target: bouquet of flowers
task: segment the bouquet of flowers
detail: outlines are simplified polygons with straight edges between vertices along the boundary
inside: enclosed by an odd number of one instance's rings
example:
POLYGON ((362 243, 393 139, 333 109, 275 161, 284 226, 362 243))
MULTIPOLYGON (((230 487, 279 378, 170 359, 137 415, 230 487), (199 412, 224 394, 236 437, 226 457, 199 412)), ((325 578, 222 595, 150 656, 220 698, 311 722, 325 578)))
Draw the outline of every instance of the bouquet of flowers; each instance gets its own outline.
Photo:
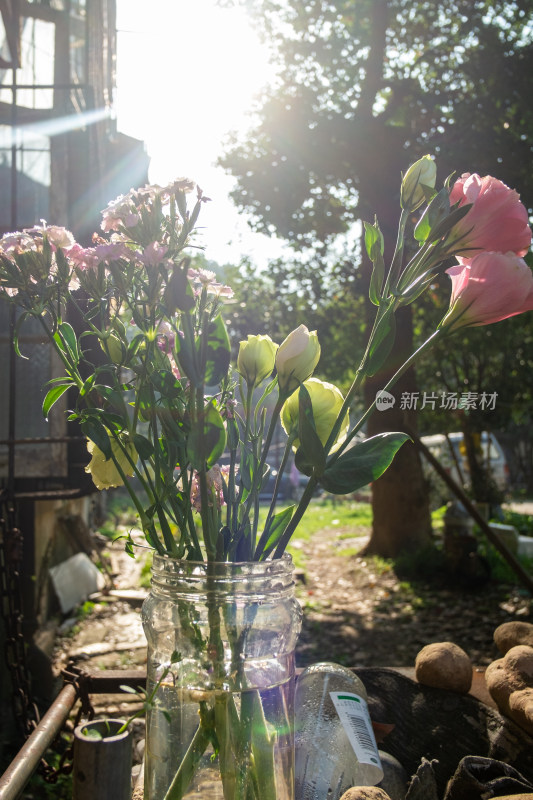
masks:
MULTIPOLYGON (((190 180, 180 179, 166 187, 146 186, 118 198, 103 211, 102 234, 95 236, 91 247, 80 247, 66 229, 47 224, 2 236, 0 243, 0 292, 20 308, 16 331, 29 315, 37 319, 64 366, 64 376, 51 381, 42 405, 44 416, 67 391, 72 406, 68 419, 79 421, 91 458, 87 467, 98 489, 125 485, 135 506, 146 541, 158 556, 210 564, 280 560, 317 487, 338 494, 350 493, 380 477, 408 436, 400 431, 356 441, 372 406, 351 426, 348 409, 365 380, 383 366, 394 342, 396 309, 414 302, 445 268, 452 281, 449 309, 431 337, 418 348, 383 389, 387 389, 436 340, 466 326, 483 325, 533 309, 533 275, 523 259, 532 241, 527 214, 516 193, 494 178, 465 175, 436 189, 436 164, 428 155, 409 167, 401 182, 401 210, 396 248, 390 265, 384 263, 384 240, 377 221, 364 227, 364 244, 373 265, 369 296, 377 311, 365 352, 347 394, 313 376, 321 355, 317 334, 300 325, 279 346, 267 335, 251 335, 239 345, 235 367, 222 307, 232 290, 218 282, 214 273, 195 266, 191 256, 197 219, 206 197, 190 180), (264 523, 260 525, 259 496, 269 479, 269 448, 279 419, 288 437, 264 523), (308 479, 300 501, 277 511, 278 490, 292 451, 298 468, 308 479), (414 254, 406 264, 406 238, 414 245, 414 254), (273 397, 273 413, 267 422, 266 400, 273 397), (77 327, 69 322, 69 309, 76 309, 77 327)), ((264 780, 270 769, 234 730, 243 725, 244 711, 228 701, 223 724, 200 707, 200 726, 216 753, 228 747, 249 777, 261 762, 264 780)), ((213 676, 220 675, 219 618, 210 610, 207 633, 199 635, 213 676)), ((224 781, 224 797, 257 797, 257 776, 224 781)), ((230 631, 233 668, 245 638, 234 629, 230 631)), ((269 725, 260 704, 252 714, 268 740, 269 725)), ((174 787, 168 797, 181 798, 188 786, 170 781, 174 787)), ((194 620, 188 622, 189 642, 196 636, 194 620)), ((259 795, 274 800, 275 787, 259 795)), ((129 537, 125 545, 131 553, 135 544, 129 537)), ((244 625, 247 631, 253 625, 253 613, 244 625)))

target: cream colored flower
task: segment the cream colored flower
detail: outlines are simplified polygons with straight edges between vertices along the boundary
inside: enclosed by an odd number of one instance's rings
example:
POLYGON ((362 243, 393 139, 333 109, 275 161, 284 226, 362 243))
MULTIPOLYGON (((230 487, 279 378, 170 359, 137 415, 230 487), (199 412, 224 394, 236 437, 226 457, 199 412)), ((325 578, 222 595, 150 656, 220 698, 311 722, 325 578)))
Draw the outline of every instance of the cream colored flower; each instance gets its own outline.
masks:
MULTIPOLYGON (((310 395, 316 432, 320 440, 324 446, 329 437, 344 401, 343 395, 335 385, 315 378, 311 378, 303 383, 310 395)), ((299 424, 299 392, 295 391, 286 401, 282 407, 281 416, 282 425, 288 436, 297 435, 299 424)), ((329 452, 335 452, 347 436, 349 429, 349 418, 347 412, 336 440, 329 452)), ((296 438, 293 443, 293 448, 297 450, 301 442, 296 438)))
MULTIPOLYGON (((85 472, 90 473, 93 481, 95 485, 99 490, 106 489, 123 485, 123 481, 113 458, 106 459, 104 454, 96 444, 89 439, 87 443, 87 448, 92 457, 90 462, 85 468, 85 472)), ((112 453, 125 474, 130 477, 133 475, 134 471, 132 464, 117 441, 110 437, 112 453)), ((138 455, 133 444, 128 442, 123 444, 133 464, 137 461, 138 455)))
POLYGON ((289 394, 298 388, 299 384, 311 377, 320 357, 320 347, 316 331, 310 332, 305 325, 301 325, 290 333, 279 347, 276 354, 275 363, 278 375, 278 382, 281 393, 289 394))
POLYGON ((241 341, 237 362, 237 370, 251 388, 255 387, 261 384, 263 380, 269 376, 274 370, 275 358, 278 347, 268 335, 248 335, 247 341, 241 341))

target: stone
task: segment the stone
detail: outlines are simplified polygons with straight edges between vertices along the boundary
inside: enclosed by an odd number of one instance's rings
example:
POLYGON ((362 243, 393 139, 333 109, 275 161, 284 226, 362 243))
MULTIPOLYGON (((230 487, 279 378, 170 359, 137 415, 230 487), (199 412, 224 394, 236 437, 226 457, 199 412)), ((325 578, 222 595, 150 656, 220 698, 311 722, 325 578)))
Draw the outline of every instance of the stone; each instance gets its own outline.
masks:
POLYGON ((509 650, 504 657, 504 661, 506 669, 511 670, 517 674, 529 685, 533 685, 533 647, 525 645, 517 645, 509 650))
POLYGON ((504 657, 493 662, 487 667, 485 674, 485 680, 488 690, 501 712, 512 717, 510 709, 509 700, 511 694, 533 686, 533 648, 526 645, 517 645, 509 650, 504 657))
POLYGON ((362 786, 360 787, 353 787, 347 790, 342 796, 340 800, 391 800, 390 796, 382 789, 376 786, 362 786))
POLYGON ((468 693, 472 683, 473 670, 469 656, 457 645, 451 642, 441 642, 427 645, 420 650, 415 661, 415 676, 419 683, 460 693, 468 693))
POLYGON ((384 773, 384 777, 379 784, 379 788, 383 789, 390 796, 391 800, 404 800, 407 789, 407 785, 409 781, 409 777, 406 771, 400 762, 393 756, 387 752, 379 750, 379 754, 384 773))
POLYGON ((518 621, 505 622, 494 630, 494 641, 500 652, 504 655, 513 647, 519 645, 524 645, 533 646, 533 623, 518 621))
POLYGON ((485 682, 488 690, 492 698, 502 713, 509 715, 509 697, 512 692, 526 688, 523 680, 517 675, 507 669, 503 658, 492 662, 487 667, 485 673, 485 682))
POLYGON ((529 687, 511 693, 509 697, 509 712, 512 719, 529 733, 533 735, 533 688, 529 687))

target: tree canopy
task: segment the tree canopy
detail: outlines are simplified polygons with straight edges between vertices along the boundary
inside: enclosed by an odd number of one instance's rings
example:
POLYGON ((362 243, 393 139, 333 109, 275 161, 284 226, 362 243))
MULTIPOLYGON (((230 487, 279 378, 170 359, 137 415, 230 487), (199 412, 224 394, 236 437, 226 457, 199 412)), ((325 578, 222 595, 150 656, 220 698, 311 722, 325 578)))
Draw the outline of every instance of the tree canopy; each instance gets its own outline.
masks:
POLYGON ((533 175, 523 167, 531 160, 532 109, 529 101, 533 68, 533 3, 529 0, 507 2, 487 0, 421 0, 310 0, 296 4, 281 0, 245 0, 272 49, 279 68, 278 78, 259 101, 256 124, 244 138, 233 138, 221 162, 238 180, 233 196, 236 204, 252 214, 255 229, 278 234, 296 246, 323 242, 347 230, 355 220, 379 210, 398 185, 399 171, 427 151, 438 156, 441 171, 493 173, 510 185, 519 185, 529 207, 533 205, 533 175))

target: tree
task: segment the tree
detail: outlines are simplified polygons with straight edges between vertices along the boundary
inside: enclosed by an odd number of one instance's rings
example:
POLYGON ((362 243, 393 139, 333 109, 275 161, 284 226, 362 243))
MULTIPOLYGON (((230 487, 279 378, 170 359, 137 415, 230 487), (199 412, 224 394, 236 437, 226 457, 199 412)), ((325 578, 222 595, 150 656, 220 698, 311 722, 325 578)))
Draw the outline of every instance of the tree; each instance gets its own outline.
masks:
MULTIPOLYGON (((301 249, 311 246, 324 253, 328 242, 349 230, 356 220, 378 217, 389 253, 394 243, 400 172, 424 152, 434 151, 447 172, 455 169, 488 172, 518 185, 533 199, 533 183, 530 176, 524 181, 524 150, 532 151, 524 136, 532 129, 527 99, 528 75, 521 71, 532 58, 531 24, 533 9, 531 0, 516 1, 444 0, 440 2, 401 0, 309 0, 304 4, 273 0, 247 0, 247 5, 272 43, 280 66, 278 80, 263 99, 258 112, 259 121, 245 141, 232 140, 222 163, 238 180, 233 200, 251 214, 255 229, 279 234, 301 249), (480 78, 487 74, 487 85, 480 91, 480 78)), ((430 531, 429 507, 420 465, 414 449, 405 446, 386 475, 373 485, 374 524, 370 550, 393 556, 401 548, 427 542, 430 531)), ((417 414, 396 404, 394 411, 371 416, 369 433, 415 425, 417 414)), ((413 347, 410 311, 400 314, 397 343, 387 370, 413 347)), ((397 388, 398 396, 416 388, 412 370, 397 388)), ((367 399, 371 399, 385 376, 367 385, 367 399)), ((363 261, 363 273, 368 277, 369 265, 363 261)))

